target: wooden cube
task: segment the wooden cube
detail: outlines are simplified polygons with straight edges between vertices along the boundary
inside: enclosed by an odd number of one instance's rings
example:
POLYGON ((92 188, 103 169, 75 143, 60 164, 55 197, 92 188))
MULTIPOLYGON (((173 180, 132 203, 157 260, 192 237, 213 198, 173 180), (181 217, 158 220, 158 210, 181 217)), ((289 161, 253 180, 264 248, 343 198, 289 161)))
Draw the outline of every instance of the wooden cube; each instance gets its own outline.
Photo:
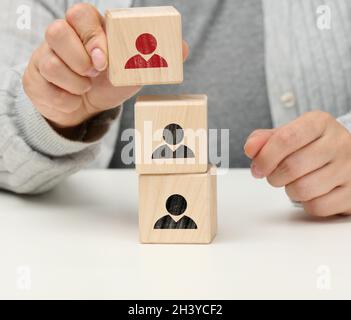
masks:
POLYGON ((216 234, 217 226, 217 197, 216 172, 215 167, 210 167, 206 173, 196 174, 156 175, 141 175, 139 178, 139 219, 140 241, 144 243, 210 243, 216 234))
POLYGON ((199 173, 206 172, 208 167, 208 138, 207 115, 207 97, 204 95, 185 95, 179 96, 161 95, 155 96, 144 96, 138 98, 135 107, 135 157, 136 169, 139 174, 160 174, 183 173, 199 173))
POLYGON ((145 7, 141 8, 127 8, 111 10, 106 12, 106 24, 109 52, 109 79, 114 86, 149 85, 162 84, 175 84, 183 82, 182 30, 181 21, 181 14, 173 7, 145 7))

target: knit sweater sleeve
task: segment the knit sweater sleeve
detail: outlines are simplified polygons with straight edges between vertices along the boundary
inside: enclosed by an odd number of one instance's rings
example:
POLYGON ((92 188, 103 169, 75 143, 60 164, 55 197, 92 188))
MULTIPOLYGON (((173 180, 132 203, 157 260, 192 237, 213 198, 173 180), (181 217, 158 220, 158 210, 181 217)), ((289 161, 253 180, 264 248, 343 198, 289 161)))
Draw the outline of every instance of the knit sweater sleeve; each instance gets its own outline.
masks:
MULTIPOLYGON (((22 84, 22 77, 27 63, 33 50, 40 44, 47 25, 55 19, 64 16, 66 1, 58 1, 54 0, 44 1, 37 0, 27 1, 25 6, 20 0, 5 0, 0 2, 0 42, 7 45, 5 49, 0 51, 0 188, 23 194, 33 194, 45 192, 70 175, 84 167, 94 162, 101 166, 106 166, 113 151, 113 140, 106 145, 105 141, 110 124, 115 128, 118 108, 105 112, 96 122, 85 130, 95 130, 99 134, 88 142, 83 141, 71 141, 59 135, 46 121, 36 109, 24 92, 22 84), (104 152, 105 159, 99 159, 101 146, 110 150, 104 152), (25 14, 29 14, 27 22, 25 14)), ((89 132, 89 137, 94 136, 93 132, 89 132)))

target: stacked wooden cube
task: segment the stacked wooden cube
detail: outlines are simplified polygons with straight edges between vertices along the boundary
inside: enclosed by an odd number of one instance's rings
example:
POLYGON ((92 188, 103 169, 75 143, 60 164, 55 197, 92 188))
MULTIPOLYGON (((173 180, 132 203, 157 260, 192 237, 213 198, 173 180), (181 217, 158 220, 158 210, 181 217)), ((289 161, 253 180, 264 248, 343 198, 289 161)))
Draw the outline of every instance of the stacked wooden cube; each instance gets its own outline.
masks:
MULTIPOLYGON (((203 95, 157 95, 138 97, 135 107, 135 147, 136 169, 139 175, 139 219, 140 239, 141 243, 210 243, 215 236, 217 227, 216 210, 216 168, 208 165, 207 110, 207 97, 203 95)), ((182 37, 181 16, 174 7, 149 7, 119 9, 108 11, 106 15, 109 46, 109 79, 114 86, 122 86, 181 83, 183 79, 182 37)))

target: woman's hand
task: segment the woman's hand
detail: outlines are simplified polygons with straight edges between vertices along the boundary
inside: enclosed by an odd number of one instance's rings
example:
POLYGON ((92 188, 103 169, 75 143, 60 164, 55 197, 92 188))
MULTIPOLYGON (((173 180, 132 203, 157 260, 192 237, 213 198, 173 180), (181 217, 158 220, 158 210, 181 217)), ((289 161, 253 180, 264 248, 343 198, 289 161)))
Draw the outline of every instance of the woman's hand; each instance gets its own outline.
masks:
POLYGON ((306 212, 314 216, 325 217, 340 214, 351 214, 351 134, 328 113, 316 111, 307 113, 289 124, 277 129, 267 130, 257 130, 249 136, 244 149, 247 156, 252 159, 252 174, 257 178, 266 178, 273 187, 285 187, 286 193, 291 199, 302 203, 306 212))
MULTIPOLYGON (((104 28, 104 19, 92 5, 81 3, 74 6, 67 11, 65 19, 54 21, 47 29, 44 43, 35 51, 25 72, 23 79, 24 90, 38 111, 56 128, 68 128, 77 126, 100 112, 118 106, 138 92, 141 87, 113 87, 110 83, 107 76, 108 56, 107 40, 104 28)), ((184 59, 188 54, 188 48, 185 42, 183 47, 184 59)))

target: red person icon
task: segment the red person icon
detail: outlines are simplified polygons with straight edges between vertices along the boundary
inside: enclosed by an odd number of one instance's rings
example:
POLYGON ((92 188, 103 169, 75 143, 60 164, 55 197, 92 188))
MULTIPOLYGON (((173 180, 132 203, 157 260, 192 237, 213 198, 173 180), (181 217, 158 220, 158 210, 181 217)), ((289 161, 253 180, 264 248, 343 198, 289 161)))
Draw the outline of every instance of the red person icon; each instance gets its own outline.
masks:
POLYGON ((137 37, 135 45, 139 53, 140 53, 130 58, 125 65, 125 69, 130 69, 153 68, 167 68, 168 64, 166 60, 162 57, 157 54, 155 54, 147 61, 141 54, 146 55, 152 54, 157 48, 157 40, 153 35, 148 33, 144 33, 137 37))

